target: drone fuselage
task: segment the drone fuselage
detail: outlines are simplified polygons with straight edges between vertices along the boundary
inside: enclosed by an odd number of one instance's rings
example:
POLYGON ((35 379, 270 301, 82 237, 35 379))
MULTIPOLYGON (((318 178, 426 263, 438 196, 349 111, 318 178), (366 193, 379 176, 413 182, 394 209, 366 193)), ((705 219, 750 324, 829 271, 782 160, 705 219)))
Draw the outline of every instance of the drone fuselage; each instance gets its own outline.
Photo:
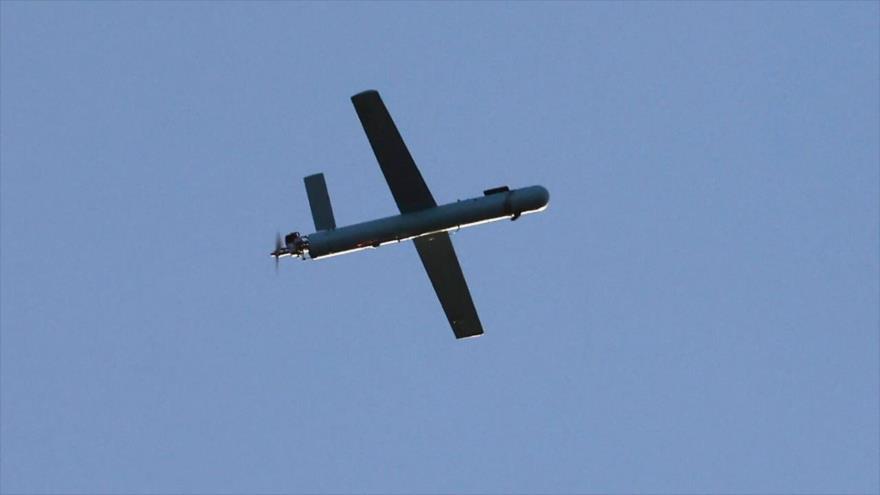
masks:
POLYGON ((457 230, 461 228, 508 218, 515 220, 521 215, 543 210, 548 205, 549 192, 543 186, 532 186, 514 190, 490 190, 483 196, 416 211, 328 230, 322 230, 306 236, 288 236, 284 254, 313 259, 317 259, 344 254, 440 232, 457 230))

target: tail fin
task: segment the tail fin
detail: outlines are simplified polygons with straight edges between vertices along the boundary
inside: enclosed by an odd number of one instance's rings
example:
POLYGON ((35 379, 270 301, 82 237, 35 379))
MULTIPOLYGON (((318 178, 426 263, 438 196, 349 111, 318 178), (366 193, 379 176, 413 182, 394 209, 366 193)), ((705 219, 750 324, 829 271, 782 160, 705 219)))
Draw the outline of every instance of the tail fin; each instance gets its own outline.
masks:
POLYGON ((336 228, 335 221, 325 180, 323 174, 319 173, 304 178, 305 185, 316 230, 331 230, 336 228))

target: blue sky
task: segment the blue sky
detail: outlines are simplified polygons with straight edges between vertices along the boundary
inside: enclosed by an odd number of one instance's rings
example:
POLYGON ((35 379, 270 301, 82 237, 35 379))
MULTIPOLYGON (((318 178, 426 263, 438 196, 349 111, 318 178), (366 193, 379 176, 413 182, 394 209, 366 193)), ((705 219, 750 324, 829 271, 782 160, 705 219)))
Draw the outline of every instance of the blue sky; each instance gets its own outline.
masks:
POLYGON ((0 328, 0 490, 5 493, 484 492, 697 493, 875 493, 879 491, 878 321, 880 137, 880 8, 876 2, 714 3, 65 3, 0 2, 0 328), (287 261, 276 276, 268 254, 276 231, 309 231, 312 225, 301 177, 324 171, 340 226, 395 213, 395 206, 348 99, 369 88, 379 89, 437 201, 470 198, 493 186, 542 184, 551 191, 551 205, 544 213, 458 232, 452 237, 487 334, 477 340, 455 341, 412 245, 403 244, 317 262, 287 261))

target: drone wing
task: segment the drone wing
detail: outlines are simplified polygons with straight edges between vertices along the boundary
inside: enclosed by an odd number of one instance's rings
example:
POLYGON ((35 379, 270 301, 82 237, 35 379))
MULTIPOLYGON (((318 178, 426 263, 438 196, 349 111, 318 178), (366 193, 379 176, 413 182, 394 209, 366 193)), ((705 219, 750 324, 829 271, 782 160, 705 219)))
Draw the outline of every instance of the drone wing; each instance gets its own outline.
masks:
POLYGON ((419 255, 426 270, 449 322, 457 339, 481 335, 483 330, 448 233, 442 232, 413 239, 419 255))
POLYGON ((369 90, 353 96, 352 101, 382 171, 401 212, 406 213, 437 206, 433 197, 422 177, 377 90, 369 90))
MULTIPOLYGON (((400 211, 407 213, 435 207, 436 203, 408 150, 378 92, 371 90, 353 96, 352 101, 378 162, 400 211)), ((449 235, 445 231, 414 239, 415 245, 456 338, 462 338, 480 335, 483 331, 449 235)))

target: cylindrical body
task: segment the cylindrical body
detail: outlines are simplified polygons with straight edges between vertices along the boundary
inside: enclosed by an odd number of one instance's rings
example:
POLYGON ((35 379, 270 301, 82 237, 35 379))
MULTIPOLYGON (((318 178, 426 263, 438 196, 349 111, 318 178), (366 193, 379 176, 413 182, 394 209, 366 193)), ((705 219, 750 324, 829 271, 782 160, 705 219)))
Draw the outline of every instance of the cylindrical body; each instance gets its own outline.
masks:
POLYGON ((436 232, 452 230, 480 223, 514 217, 543 209, 549 201, 549 192, 539 185, 509 191, 496 193, 409 213, 402 214, 330 230, 320 231, 308 236, 308 249, 309 257, 315 259, 408 239, 436 232))

